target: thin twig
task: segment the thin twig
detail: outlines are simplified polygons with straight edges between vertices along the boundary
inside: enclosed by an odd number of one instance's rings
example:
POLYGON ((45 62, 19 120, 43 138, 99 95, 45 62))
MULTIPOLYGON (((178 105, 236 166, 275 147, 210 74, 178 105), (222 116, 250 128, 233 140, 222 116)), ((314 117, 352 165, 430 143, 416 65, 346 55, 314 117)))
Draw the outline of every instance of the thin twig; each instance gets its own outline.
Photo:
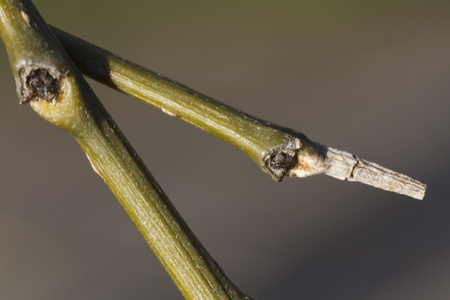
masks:
POLYGON ((191 231, 161 189, 109 115, 88 86, 36 9, 30 1, 8 0, 0 0, 0 34, 6 46, 14 76, 16 80, 18 95, 22 103, 28 103, 42 117, 72 134, 86 153, 94 169, 109 186, 186 299, 250 299, 229 280, 191 231))
POLYGON ((305 177, 320 174, 324 174, 343 180, 356 181, 386 190, 410 196, 417 199, 423 199, 426 189, 425 185, 406 176, 361 159, 349 153, 324 146, 308 139, 305 135, 290 129, 281 127, 249 115, 217 101, 181 84, 120 57, 112 53, 55 28, 52 28, 66 50, 83 73, 122 92, 160 109, 168 115, 179 118, 228 142, 247 153, 265 173, 269 174, 275 181, 281 181, 284 176, 305 177))

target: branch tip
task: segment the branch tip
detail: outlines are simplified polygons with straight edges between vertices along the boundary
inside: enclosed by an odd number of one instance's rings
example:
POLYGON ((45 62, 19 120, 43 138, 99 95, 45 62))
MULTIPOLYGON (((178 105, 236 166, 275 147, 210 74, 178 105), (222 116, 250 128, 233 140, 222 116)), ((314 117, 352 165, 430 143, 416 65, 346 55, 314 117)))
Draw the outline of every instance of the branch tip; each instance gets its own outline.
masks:
POLYGON ((358 182, 388 191, 404 195, 421 200, 425 197, 426 185, 403 174, 391 170, 374 163, 359 158, 353 154, 316 143, 318 153, 315 157, 298 155, 299 163, 295 170, 290 171, 297 177, 304 177, 323 173, 324 174, 342 180, 347 180, 351 182, 358 182))

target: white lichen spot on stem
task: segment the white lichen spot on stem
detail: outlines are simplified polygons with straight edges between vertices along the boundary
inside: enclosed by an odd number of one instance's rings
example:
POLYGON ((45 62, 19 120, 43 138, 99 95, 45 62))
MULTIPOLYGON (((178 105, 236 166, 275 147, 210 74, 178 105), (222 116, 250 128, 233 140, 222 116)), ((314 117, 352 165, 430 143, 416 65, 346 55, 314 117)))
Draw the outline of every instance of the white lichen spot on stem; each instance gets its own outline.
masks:
POLYGON ((178 114, 167 109, 163 107, 161 107, 161 111, 167 115, 168 115, 172 117, 179 118, 182 117, 178 114))
POLYGON ((97 174, 104 180, 103 176, 102 175, 98 169, 96 167, 91 159, 87 153, 86 154, 87 158, 92 168, 96 174, 97 174))
POLYGON ((29 26, 30 24, 30 20, 28 14, 23 11, 20 11, 22 17, 29 26))

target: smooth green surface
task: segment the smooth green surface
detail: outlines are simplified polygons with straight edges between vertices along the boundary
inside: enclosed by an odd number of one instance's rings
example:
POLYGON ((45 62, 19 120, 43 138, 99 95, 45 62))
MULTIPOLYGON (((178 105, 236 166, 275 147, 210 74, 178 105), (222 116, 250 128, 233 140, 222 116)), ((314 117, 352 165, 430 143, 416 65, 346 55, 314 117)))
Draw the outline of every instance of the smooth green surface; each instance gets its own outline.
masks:
MULTIPOLYGON (((442 128, 450 128, 448 92, 450 1, 426 1, 403 3, 399 1, 354 1, 345 6, 339 0, 330 8, 316 1, 273 3, 254 1, 210 2, 202 1, 58 1, 36 0, 35 4, 48 22, 64 30, 196 89, 216 99, 267 120, 301 130, 310 137, 343 150, 348 150, 431 183, 429 200, 416 204, 403 197, 360 185, 344 183, 322 176, 301 180, 287 178, 281 183, 276 183, 260 171, 244 153, 210 135, 89 79, 94 90, 189 225, 234 282, 257 299, 297 299, 301 294, 307 299, 440 299, 449 293, 450 276, 448 238, 439 228, 449 228, 446 179, 449 160, 441 161, 450 142, 442 128), (389 151, 379 151, 379 145, 389 145, 389 151)), ((2 92, 0 115, 2 170, 0 174, 1 205, 0 230, 0 299, 31 299, 183 299, 155 255, 149 254, 147 245, 108 188, 95 173, 72 137, 43 120, 29 108, 18 104, 4 46, 0 45, 2 92)))
MULTIPOLYGON (((88 43, 62 31, 54 28, 55 32, 69 54, 80 69, 87 75, 124 93, 160 109, 167 114, 173 117, 179 118, 207 132, 228 142, 248 154, 264 172, 273 176, 266 164, 267 155, 281 148, 295 150, 295 139, 299 139, 301 143, 300 155, 310 155, 315 154, 316 150, 311 142, 304 135, 259 119, 217 101, 190 88, 115 55, 94 45, 88 43)), ((273 177, 279 181, 281 178, 273 177)))
POLYGON ((182 219, 109 115, 84 81, 78 72, 65 57, 60 47, 31 2, 1 0, 0 5, 0 13, 2 38, 7 47, 14 75, 18 76, 18 69, 24 65, 49 69, 53 68, 63 74, 70 70, 64 78, 59 96, 52 102, 33 100, 29 103, 39 115, 51 123, 62 128, 73 135, 86 153, 94 169, 108 185, 167 271, 183 295, 187 299, 249 299, 238 290, 225 276, 182 219))

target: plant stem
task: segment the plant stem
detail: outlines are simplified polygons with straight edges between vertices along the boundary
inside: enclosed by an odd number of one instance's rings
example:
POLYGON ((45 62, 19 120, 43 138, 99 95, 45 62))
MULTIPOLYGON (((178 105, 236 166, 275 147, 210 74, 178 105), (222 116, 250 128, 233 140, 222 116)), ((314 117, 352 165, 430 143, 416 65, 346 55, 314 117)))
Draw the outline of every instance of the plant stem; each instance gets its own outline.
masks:
POLYGON ((287 165, 293 162, 293 155, 289 156, 290 160, 277 165, 271 164, 271 160, 281 149, 291 152, 299 150, 302 155, 315 154, 317 150, 304 135, 286 128, 282 128, 244 113, 199 93, 181 84, 139 66, 102 49, 54 28, 55 33, 65 47, 68 53, 83 73, 124 93, 132 96, 160 109, 167 114, 179 118, 228 142, 247 153, 258 165, 265 172, 279 182, 286 173, 286 168, 281 166, 283 163, 287 165), (301 140, 301 149, 295 149, 296 139, 301 140))
POLYGON ((186 299, 250 299, 232 284, 193 234, 125 138, 66 54, 53 34, 30 1, 8 0, 0 0, 0 34, 6 46, 11 66, 16 82, 18 95, 22 103, 28 103, 42 117, 72 134, 86 153, 94 169, 109 186, 186 299))
POLYGON ((284 176, 305 177, 320 174, 325 174, 341 180, 356 181, 386 190, 406 195, 418 199, 423 199, 427 186, 407 176, 361 159, 350 153, 338 150, 313 142, 301 133, 256 118, 219 102, 192 89, 133 63, 112 53, 55 28, 52 28, 68 53, 83 73, 124 93, 160 109, 167 114, 181 119, 228 142, 247 153, 263 171, 279 182, 284 176))

